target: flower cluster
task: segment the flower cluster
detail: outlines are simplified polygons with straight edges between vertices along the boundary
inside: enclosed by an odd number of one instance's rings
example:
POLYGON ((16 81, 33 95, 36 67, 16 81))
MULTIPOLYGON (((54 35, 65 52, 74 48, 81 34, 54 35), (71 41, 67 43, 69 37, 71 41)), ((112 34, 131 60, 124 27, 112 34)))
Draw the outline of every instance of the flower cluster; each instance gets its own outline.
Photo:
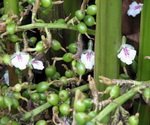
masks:
POLYGON ((133 16, 134 17, 139 14, 140 14, 140 13, 142 10, 143 4, 142 3, 138 3, 136 1, 132 2, 129 6, 129 8, 127 12, 128 16, 133 16))
POLYGON ((34 59, 30 59, 30 55, 28 53, 22 52, 18 52, 14 53, 11 57, 11 64, 15 67, 21 70, 23 70, 27 68, 27 67, 31 65, 34 69, 41 70, 45 69, 44 68, 43 62, 39 60, 34 59))

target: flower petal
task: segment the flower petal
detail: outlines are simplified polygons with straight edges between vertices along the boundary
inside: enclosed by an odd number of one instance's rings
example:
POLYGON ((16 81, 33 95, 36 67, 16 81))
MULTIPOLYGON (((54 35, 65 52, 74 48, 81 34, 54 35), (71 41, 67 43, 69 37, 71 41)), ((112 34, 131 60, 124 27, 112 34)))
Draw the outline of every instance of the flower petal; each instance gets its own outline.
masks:
POLYGON ((86 69, 91 70, 92 70, 92 69, 94 65, 94 52, 92 50, 89 50, 85 51, 85 52, 81 54, 81 62, 85 65, 86 69))
POLYGON ((33 59, 32 59, 31 63, 34 69, 41 70, 45 69, 44 68, 43 62, 39 60, 33 59))
POLYGON ((127 64, 128 65, 132 64, 133 61, 136 55, 136 51, 133 46, 132 46, 128 44, 124 44, 124 46, 123 44, 120 52, 119 52, 117 56, 122 62, 127 64))
POLYGON ((28 53, 20 52, 16 52, 18 53, 14 53, 11 57, 11 64, 17 68, 20 68, 18 69, 22 70, 26 69, 27 63, 28 65, 29 59, 30 57, 28 53))
POLYGON ((129 5, 129 10, 127 12, 128 16, 133 16, 134 17, 139 14, 140 14, 141 10, 142 10, 143 4, 139 3, 139 4, 135 1, 133 2, 129 5))

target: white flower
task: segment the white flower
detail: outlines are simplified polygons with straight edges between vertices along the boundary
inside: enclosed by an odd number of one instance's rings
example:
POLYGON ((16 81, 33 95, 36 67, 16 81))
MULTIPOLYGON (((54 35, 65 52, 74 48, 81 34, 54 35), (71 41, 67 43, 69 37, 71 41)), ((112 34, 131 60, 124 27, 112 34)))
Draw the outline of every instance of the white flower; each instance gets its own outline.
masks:
POLYGON ((133 16, 134 17, 139 14, 140 14, 140 13, 142 9, 143 5, 144 4, 140 3, 139 4, 135 1, 133 2, 129 5, 129 9, 127 13, 129 17, 130 16, 133 16))
POLYGON ((14 53, 11 57, 11 64, 17 68, 21 70, 27 69, 26 68, 27 66, 30 58, 29 54, 24 52, 18 52, 14 53))
POLYGON ((43 70, 44 68, 43 62, 39 60, 33 59, 32 59, 30 63, 33 67, 35 69, 39 70, 43 70))
POLYGON ((94 64, 94 60, 95 56, 94 58, 94 52, 91 50, 89 49, 87 50, 81 54, 81 62, 85 65, 86 69, 92 70, 91 69, 93 68, 94 64))
POLYGON ((132 62, 134 59, 136 55, 136 51, 133 46, 132 46, 128 44, 123 44, 119 53, 117 56, 120 60, 128 65, 132 64, 132 62))

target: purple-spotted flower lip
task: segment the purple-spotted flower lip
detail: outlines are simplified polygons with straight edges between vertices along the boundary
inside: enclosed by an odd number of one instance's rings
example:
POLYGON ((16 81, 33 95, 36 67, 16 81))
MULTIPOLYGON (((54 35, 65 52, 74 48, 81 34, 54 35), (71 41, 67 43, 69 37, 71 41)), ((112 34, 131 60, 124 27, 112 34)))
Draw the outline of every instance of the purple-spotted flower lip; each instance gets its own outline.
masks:
POLYGON ((94 60, 95 56, 93 55, 95 55, 93 51, 89 49, 85 51, 81 54, 81 61, 85 66, 86 69, 91 70, 92 70, 92 69, 94 65, 94 60))
POLYGON ((15 67, 21 70, 27 69, 25 68, 27 67, 30 57, 30 55, 28 53, 22 52, 18 52, 14 53, 11 57, 11 64, 15 67))
POLYGON ((139 14, 140 14, 140 13, 142 10, 143 4, 142 3, 138 3, 136 1, 132 2, 129 6, 129 8, 127 12, 128 16, 133 16, 134 17, 139 14))
POLYGON ((117 56, 122 62, 128 65, 132 64, 134 59, 135 59, 136 53, 136 51, 133 46, 132 46, 128 44, 123 44, 121 47, 121 48, 117 56))
POLYGON ((34 69, 41 70, 45 69, 44 68, 43 62, 34 58, 30 61, 30 63, 34 69))

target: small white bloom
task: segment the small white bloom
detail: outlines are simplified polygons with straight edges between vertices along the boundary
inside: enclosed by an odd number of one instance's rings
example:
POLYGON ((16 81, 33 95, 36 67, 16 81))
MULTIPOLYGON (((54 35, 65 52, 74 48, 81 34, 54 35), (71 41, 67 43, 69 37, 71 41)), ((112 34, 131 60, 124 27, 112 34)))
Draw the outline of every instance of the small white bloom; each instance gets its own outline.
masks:
POLYGON ((132 46, 128 44, 123 44, 119 53, 117 56, 120 60, 128 65, 132 64, 133 61, 136 55, 136 51, 133 46, 132 46))
POLYGON ((24 52, 17 52, 15 53, 11 56, 11 64, 17 68, 19 68, 21 70, 27 69, 26 68, 30 58, 29 54, 24 52))
POLYGON ((129 9, 127 13, 129 17, 130 16, 133 16, 134 17, 139 14, 140 14, 141 10, 142 10, 143 4, 142 3, 138 3, 135 1, 133 2, 129 5, 129 9))
POLYGON ((44 68, 43 62, 39 60, 33 59, 32 58, 31 62, 30 62, 34 69, 41 70, 45 69, 44 68))
POLYGON ((89 49, 87 50, 81 54, 81 62, 85 65, 86 69, 92 70, 91 69, 93 68, 94 64, 94 57, 95 59, 94 55, 95 55, 93 51, 89 49))

